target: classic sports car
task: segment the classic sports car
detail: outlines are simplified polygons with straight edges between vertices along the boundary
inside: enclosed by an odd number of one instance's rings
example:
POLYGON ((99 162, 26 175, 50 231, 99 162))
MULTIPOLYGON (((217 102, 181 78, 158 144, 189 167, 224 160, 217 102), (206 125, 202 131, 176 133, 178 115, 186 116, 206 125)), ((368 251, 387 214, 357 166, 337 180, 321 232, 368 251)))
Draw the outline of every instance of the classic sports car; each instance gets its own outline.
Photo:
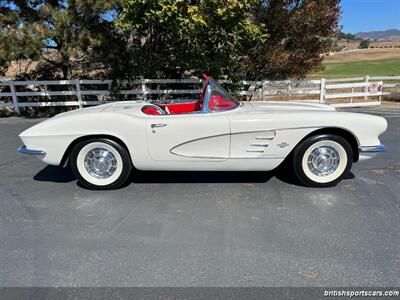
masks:
POLYGON ((210 77, 206 77, 199 100, 185 103, 157 104, 143 101, 135 102, 117 102, 59 114, 24 131, 20 135, 24 145, 18 152, 35 155, 47 164, 56 165, 70 164, 74 173, 83 186, 92 189, 112 189, 120 187, 128 180, 133 167, 140 170, 213 171, 270 171, 285 161, 299 180, 306 186, 322 187, 336 185, 349 171, 353 162, 373 157, 376 153, 386 150, 377 137, 387 129, 387 121, 383 118, 366 114, 339 112, 329 105, 295 102, 239 102, 210 77))

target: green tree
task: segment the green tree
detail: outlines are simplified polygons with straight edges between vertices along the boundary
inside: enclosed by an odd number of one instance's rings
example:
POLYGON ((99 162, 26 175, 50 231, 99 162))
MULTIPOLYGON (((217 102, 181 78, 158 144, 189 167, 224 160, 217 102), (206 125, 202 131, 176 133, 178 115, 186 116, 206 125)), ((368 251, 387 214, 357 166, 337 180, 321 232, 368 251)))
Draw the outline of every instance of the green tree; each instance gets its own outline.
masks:
POLYGON ((341 31, 340 30, 339 37, 341 39, 343 39, 355 41, 360 40, 360 38, 358 38, 353 34, 349 33, 345 33, 341 31))
POLYGON ((217 0, 128 0, 116 23, 123 29, 130 32, 132 44, 136 46, 142 60, 142 65, 138 67, 144 76, 160 76, 175 77, 194 70, 204 69, 215 76, 222 75, 239 78, 259 79, 268 78, 282 79, 292 77, 304 77, 308 72, 318 70, 322 64, 321 54, 329 51, 333 45, 332 41, 339 33, 338 19, 340 13, 339 0, 248 0, 244 1, 232 0, 227 1, 217 0))
POLYGON ((118 13, 122 0, 17 0, 13 1, 0 1, 0 24, 1 28, 0 35, 0 65, 5 66, 12 60, 28 59, 39 62, 36 72, 37 76, 48 77, 56 75, 62 78, 71 78, 83 73, 87 73, 94 69, 101 69, 101 61, 96 62, 92 60, 96 51, 106 46, 110 36, 114 35, 114 26, 110 15, 118 13))
POLYGON ((368 49, 370 46, 370 40, 366 39, 362 40, 359 44, 359 48, 362 49, 368 49))
POLYGON ((199 0, 195 1, 179 0, 128 0, 122 12, 117 21, 118 25, 130 35, 130 47, 135 48, 136 57, 140 57, 140 64, 135 66, 144 77, 177 77, 203 69, 216 76, 223 75, 237 76, 240 66, 244 40, 255 43, 266 43, 267 37, 265 29, 261 24, 256 24, 250 13, 252 6, 256 4, 258 0, 199 0))
POLYGON ((141 76, 147 77, 172 78, 187 76, 204 70, 216 77, 226 75, 232 78, 262 79, 266 78, 277 79, 304 77, 307 73, 321 68, 322 54, 329 51, 333 45, 332 38, 338 35, 339 0, 30 0, 0 1, 0 66, 18 59, 31 59, 39 62, 36 74, 49 77, 55 75, 65 78, 100 75, 114 79, 129 79, 141 76))

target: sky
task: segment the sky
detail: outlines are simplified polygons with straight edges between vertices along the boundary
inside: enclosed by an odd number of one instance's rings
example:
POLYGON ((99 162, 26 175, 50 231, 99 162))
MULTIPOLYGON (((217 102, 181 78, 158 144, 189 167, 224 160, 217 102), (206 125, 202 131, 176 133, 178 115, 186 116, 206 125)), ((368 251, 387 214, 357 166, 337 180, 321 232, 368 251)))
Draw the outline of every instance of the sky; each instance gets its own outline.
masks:
POLYGON ((342 15, 340 24, 343 26, 343 32, 349 33, 354 33, 366 31, 376 31, 390 29, 400 29, 400 0, 341 0, 342 15))

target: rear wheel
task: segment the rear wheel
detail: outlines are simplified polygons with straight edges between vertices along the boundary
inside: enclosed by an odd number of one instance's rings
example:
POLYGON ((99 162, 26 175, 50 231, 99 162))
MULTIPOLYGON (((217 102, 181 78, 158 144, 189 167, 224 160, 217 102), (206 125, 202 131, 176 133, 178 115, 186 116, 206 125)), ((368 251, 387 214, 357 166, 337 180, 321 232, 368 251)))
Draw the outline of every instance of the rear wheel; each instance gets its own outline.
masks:
POLYGON ((296 176, 305 186, 320 187, 324 187, 333 186, 340 182, 349 171, 352 165, 352 148, 346 140, 339 136, 330 134, 328 135, 319 135, 310 137, 299 144, 294 151, 293 156, 293 168, 296 176))
POLYGON ((130 157, 128 151, 121 145, 109 139, 90 139, 78 143, 73 149, 70 156, 71 166, 72 170, 83 187, 90 189, 106 190, 109 189, 116 189, 122 186, 129 178, 132 168, 130 157))

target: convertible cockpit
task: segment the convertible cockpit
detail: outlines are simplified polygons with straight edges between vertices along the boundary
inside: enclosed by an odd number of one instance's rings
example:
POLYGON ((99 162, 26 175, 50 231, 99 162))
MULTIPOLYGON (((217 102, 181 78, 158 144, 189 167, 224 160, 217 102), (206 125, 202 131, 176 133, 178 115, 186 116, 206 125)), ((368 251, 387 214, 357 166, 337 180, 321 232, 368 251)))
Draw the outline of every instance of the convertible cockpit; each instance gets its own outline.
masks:
POLYGON ((147 105, 142 108, 142 112, 149 115, 153 115, 174 114, 184 114, 193 113, 197 111, 200 111, 199 107, 199 103, 196 101, 192 101, 194 102, 174 103, 155 103, 147 105))
POLYGON ((173 115, 178 114, 204 113, 217 112, 231 110, 239 106, 239 101, 233 97, 212 78, 204 75, 204 84, 198 101, 193 101, 173 103, 154 103, 147 105, 142 108, 142 112, 148 115, 162 115, 169 114, 173 115))

